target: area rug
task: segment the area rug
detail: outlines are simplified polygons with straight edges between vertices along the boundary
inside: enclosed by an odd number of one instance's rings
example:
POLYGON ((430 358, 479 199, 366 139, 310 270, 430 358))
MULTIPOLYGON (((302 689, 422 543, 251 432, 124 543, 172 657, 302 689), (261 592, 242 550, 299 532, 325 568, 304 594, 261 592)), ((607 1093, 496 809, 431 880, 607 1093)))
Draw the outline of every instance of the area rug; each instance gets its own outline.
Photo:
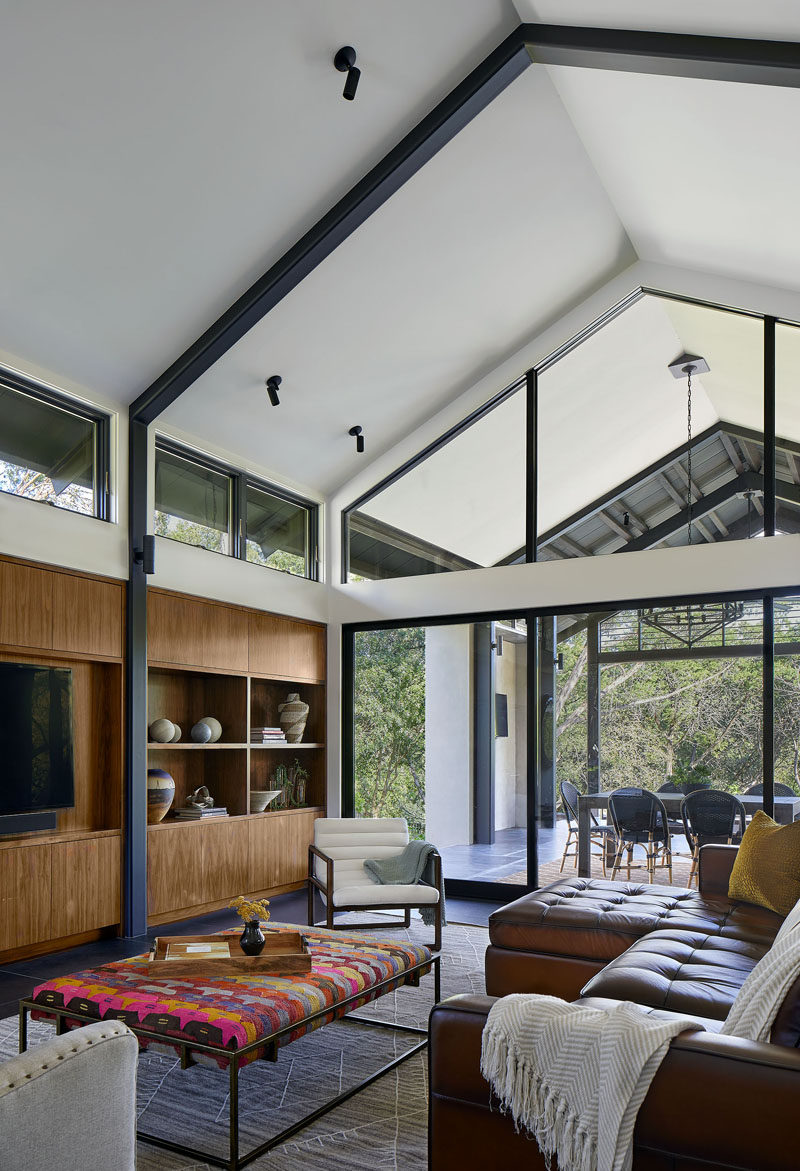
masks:
MULTIPOLYGON (((251 1164, 257 1171, 324 1171, 330 1169, 424 1168, 427 1162, 427 1054, 424 1050, 278 1148, 251 1164)), ((244 1153, 412 1046, 418 1037, 337 1022, 291 1044, 280 1055, 277 1063, 258 1062, 245 1068, 240 1075, 240 1146, 244 1153)), ((227 1151, 228 1079, 221 1071, 196 1066, 182 1072, 177 1058, 143 1054, 138 1065, 139 1128, 225 1156, 227 1151)), ((484 992, 483 963, 489 934, 485 928, 455 924, 444 927, 441 970, 443 998, 461 992, 484 992)), ((433 976, 424 978, 419 989, 402 988, 359 1011, 361 1015, 425 1027, 433 1000, 433 976)), ((137 1171, 164 1171, 208 1168, 208 1164, 139 1144, 137 1171)), ((430 943, 432 930, 413 920, 410 928, 378 933, 378 939, 401 938, 418 943, 430 943)), ((0 1021, 0 1055, 6 1057, 17 1053, 17 1020, 9 1018, 0 1021)), ((29 1045, 35 1045, 54 1036, 54 1026, 31 1021, 29 1045)))

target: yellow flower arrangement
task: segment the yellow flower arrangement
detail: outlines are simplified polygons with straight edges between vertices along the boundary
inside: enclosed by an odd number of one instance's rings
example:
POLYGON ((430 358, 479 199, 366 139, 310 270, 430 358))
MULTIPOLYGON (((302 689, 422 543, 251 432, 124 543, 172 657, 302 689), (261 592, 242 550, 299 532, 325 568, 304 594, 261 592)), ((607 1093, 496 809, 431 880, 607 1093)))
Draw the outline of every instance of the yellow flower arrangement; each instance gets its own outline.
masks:
POLYGON ((240 918, 246 923, 254 919, 259 920, 268 921, 270 917, 269 906, 269 900, 249 900, 240 895, 229 903, 229 907, 235 909, 240 918))

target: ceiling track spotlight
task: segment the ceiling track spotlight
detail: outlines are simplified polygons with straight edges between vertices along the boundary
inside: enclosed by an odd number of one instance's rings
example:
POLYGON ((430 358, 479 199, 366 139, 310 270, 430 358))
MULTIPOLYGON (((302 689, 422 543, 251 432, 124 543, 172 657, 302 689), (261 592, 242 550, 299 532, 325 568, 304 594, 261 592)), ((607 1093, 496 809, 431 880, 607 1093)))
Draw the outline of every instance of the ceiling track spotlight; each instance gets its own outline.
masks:
POLYGON ((281 376, 273 375, 268 378, 265 383, 270 402, 273 407, 277 407, 280 403, 278 392, 278 388, 280 387, 282 380, 281 376))
POLYGON ((362 431, 363 430, 361 426, 354 426, 349 429, 348 434, 356 438, 356 449, 357 453, 363 453, 365 449, 365 440, 362 431))
POLYGON ((362 72, 356 67, 356 50, 351 46, 344 46, 337 51, 334 60, 334 65, 337 71, 347 73, 342 96, 349 101, 354 100, 360 77, 362 72))

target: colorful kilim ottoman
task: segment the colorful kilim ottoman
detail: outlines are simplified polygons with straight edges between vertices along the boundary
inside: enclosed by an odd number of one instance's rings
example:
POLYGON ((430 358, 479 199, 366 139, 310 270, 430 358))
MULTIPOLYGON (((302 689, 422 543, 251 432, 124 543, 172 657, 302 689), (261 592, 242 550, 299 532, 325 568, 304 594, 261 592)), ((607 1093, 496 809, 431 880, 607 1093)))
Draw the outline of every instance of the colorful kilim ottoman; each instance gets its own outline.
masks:
MULTIPOLYGON (((423 946, 315 927, 302 930, 312 957, 312 972, 291 976, 154 977, 148 971, 147 954, 39 984, 31 998, 20 1001, 20 1050, 26 1048, 26 1013, 40 1020, 55 1019, 58 1032, 100 1019, 122 1020, 135 1032, 141 1047, 178 1051, 182 1067, 201 1061, 226 1068, 229 1081, 229 1153, 225 1158, 163 1137, 137 1132, 141 1141, 202 1160, 213 1166, 238 1171, 424 1048, 428 1042, 425 1028, 351 1015, 353 1010, 405 984, 418 985, 421 977, 434 970, 434 999, 438 1001, 440 989, 440 957, 423 946), (340 1018, 363 1025, 419 1035, 422 1039, 367 1077, 242 1156, 239 1151, 239 1070, 259 1057, 276 1059, 279 1048, 327 1023, 340 1018)), ((269 924, 266 931, 299 930, 293 925, 269 924)))
MULTIPOLYGON (((355 934, 316 928, 301 931, 307 939, 312 958, 312 973, 290 976, 187 978, 149 977, 147 954, 48 981, 34 988, 33 1019, 53 1019, 48 1009, 71 1010, 77 1014, 66 1023, 80 1025, 88 1019, 119 1019, 139 1034, 140 1047, 181 1049, 185 1046, 169 1046, 168 1039, 219 1049, 219 1055, 192 1050, 192 1060, 214 1062, 225 1069, 230 1061, 229 1050, 242 1049, 295 1022, 298 1027, 274 1040, 269 1049, 250 1048, 238 1058, 240 1066, 263 1056, 274 1056, 275 1049, 408 982, 415 984, 431 969, 433 958, 429 948, 405 942, 390 942, 355 934), (138 1030, 164 1037, 162 1044, 138 1030), (329 1007, 330 1013, 314 1016, 329 1007)), ((293 925, 268 924, 264 931, 297 930, 293 925)))

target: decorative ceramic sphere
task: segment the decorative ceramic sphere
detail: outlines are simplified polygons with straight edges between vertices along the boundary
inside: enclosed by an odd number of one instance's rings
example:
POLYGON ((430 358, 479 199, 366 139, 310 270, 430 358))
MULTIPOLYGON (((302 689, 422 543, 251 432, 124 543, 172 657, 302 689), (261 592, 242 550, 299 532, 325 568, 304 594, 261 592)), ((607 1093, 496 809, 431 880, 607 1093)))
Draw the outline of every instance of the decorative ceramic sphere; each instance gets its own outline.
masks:
POLYGON ((149 737, 152 742, 169 743, 174 739, 175 725, 169 720, 165 718, 159 718, 149 725, 149 737))
POLYGON ((180 726, 174 723, 174 733, 172 737, 170 742, 173 743, 180 741, 182 733, 182 730, 180 726))
POLYGON ((215 717, 209 716, 201 717, 200 723, 207 724, 211 731, 211 737, 210 742, 214 743, 219 741, 222 734, 222 725, 215 717))
POLYGON ((172 804, 175 792, 175 783, 173 777, 164 770, 156 768, 149 768, 147 774, 147 818, 148 824, 155 824, 162 820, 172 804))
POLYGON ((209 743, 212 739, 212 731, 208 724, 204 721, 200 721, 191 728, 191 740, 198 743, 209 743))

